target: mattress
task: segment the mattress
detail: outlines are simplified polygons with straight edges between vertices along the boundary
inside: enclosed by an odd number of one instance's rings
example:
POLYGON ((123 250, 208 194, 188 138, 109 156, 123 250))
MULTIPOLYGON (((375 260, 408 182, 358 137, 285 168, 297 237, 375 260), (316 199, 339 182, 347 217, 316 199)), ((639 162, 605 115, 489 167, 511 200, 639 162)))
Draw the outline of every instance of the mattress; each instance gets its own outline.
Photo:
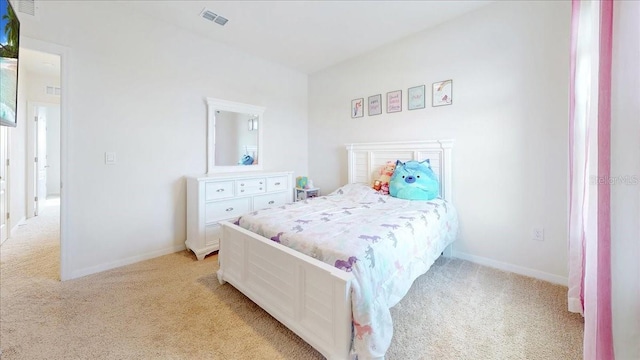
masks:
POLYGON ((442 199, 427 201, 410 201, 379 194, 369 187, 361 184, 349 184, 328 195, 267 209, 258 210, 243 216, 236 222, 239 226, 300 252, 353 274, 354 278, 351 284, 353 327, 352 353, 362 359, 384 357, 392 339, 393 327, 389 309, 399 302, 407 292, 416 278, 426 272, 446 247, 456 239, 458 225, 457 212, 450 203, 442 199))

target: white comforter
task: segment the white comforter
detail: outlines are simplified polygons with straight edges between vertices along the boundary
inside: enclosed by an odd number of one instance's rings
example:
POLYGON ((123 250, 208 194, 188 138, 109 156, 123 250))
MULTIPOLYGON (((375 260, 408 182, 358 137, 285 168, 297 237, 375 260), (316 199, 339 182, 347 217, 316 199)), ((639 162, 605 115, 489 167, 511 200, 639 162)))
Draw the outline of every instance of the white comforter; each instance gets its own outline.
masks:
POLYGON ((450 203, 440 199, 429 201, 409 201, 378 194, 366 185, 350 184, 339 189, 330 195, 269 209, 255 211, 240 218, 237 223, 242 227, 334 266, 353 273, 355 278, 352 284, 352 308, 354 329, 352 351, 360 359, 382 358, 390 344, 393 333, 392 321, 389 309, 397 303, 407 292, 416 278, 427 271, 444 249, 456 238, 458 223, 456 212, 450 203))

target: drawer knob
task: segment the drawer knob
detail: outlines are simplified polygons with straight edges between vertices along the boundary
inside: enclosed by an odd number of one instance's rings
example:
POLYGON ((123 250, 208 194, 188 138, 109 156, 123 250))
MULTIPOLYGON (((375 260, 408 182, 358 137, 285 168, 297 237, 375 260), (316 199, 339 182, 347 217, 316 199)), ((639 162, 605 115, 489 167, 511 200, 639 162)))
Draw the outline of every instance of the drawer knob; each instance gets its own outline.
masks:
POLYGON ((260 185, 264 183, 262 181, 258 183, 260 184, 260 185))
POLYGON ((259 190, 262 190, 262 188, 259 188, 259 190))
POLYGON ((242 189, 241 192, 244 192, 244 189, 242 189))
POLYGON ((242 183, 239 185, 244 186, 244 183, 242 183))
POLYGON ((233 211, 233 207, 229 207, 231 208, 227 208, 226 211, 228 212, 233 211))
POLYGON ((280 182, 276 182, 275 185, 277 186, 281 184, 280 182))
POLYGON ((223 189, 220 189, 216 190, 216 192, 222 192, 225 190, 223 189))
POLYGON ((270 204, 270 205, 275 203, 276 202, 272 200, 267 203, 270 204))

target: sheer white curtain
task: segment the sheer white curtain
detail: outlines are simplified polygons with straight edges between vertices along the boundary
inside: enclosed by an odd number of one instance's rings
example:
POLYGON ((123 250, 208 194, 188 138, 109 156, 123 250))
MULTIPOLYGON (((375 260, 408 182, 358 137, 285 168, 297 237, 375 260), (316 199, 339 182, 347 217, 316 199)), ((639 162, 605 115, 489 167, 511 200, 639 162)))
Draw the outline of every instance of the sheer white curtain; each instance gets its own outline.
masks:
POLYGON ((570 139, 569 180, 570 184, 569 215, 569 310, 583 314, 585 318, 584 359, 614 359, 613 348, 611 303, 611 284, 610 177, 611 77, 613 2, 609 0, 598 1, 586 0, 572 0, 572 32, 570 106, 570 139))
POLYGON ((612 251, 612 296, 613 328, 615 355, 617 359, 640 359, 640 260, 640 181, 640 18, 640 1, 616 1, 614 7, 614 27, 612 75, 612 99, 611 172, 618 181, 612 187, 611 207, 612 251))

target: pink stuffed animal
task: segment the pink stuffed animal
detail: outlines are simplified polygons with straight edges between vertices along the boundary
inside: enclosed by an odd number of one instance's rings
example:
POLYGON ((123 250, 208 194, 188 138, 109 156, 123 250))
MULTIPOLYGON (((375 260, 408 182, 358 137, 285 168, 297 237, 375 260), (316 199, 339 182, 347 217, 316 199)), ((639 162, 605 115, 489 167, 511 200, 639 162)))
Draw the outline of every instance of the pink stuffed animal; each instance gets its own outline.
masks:
POLYGON ((388 161, 379 171, 380 176, 378 178, 374 183, 373 188, 378 191, 382 194, 389 194, 389 183, 392 176, 395 170, 396 163, 392 161, 388 161))
POLYGON ((384 184, 385 183, 389 183, 392 176, 395 170, 396 164, 395 162, 389 161, 379 170, 380 176, 378 179, 379 180, 384 184))

